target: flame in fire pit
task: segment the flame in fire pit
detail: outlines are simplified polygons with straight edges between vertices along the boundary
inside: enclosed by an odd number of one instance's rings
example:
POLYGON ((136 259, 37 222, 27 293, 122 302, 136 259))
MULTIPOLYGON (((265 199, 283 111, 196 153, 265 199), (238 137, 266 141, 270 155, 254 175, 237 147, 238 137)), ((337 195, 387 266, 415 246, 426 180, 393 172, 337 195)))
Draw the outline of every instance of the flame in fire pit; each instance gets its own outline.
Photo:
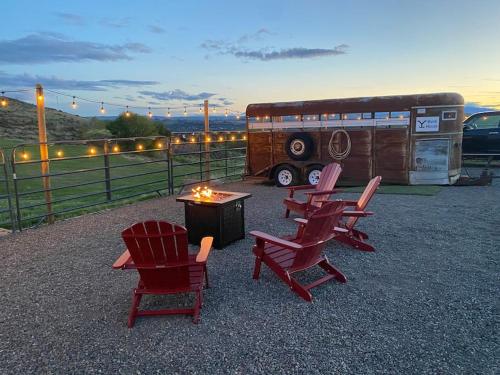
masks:
POLYGON ((212 197, 213 191, 207 187, 206 186, 202 188, 203 187, 199 186, 193 189, 192 188, 193 197, 196 199, 205 199, 210 200, 212 197))

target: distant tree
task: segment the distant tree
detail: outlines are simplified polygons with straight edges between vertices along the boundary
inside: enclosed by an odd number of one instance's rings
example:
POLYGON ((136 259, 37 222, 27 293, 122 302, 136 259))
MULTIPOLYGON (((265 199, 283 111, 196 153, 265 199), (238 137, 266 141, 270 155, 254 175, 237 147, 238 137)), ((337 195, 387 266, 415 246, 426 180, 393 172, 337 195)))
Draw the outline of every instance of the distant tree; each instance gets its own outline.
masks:
POLYGON ((161 122, 154 121, 146 117, 131 113, 127 116, 123 113, 114 120, 107 123, 107 128, 113 136, 118 138, 139 137, 145 137, 163 135, 169 135, 170 133, 161 122))
POLYGON ((111 138, 112 136, 111 132, 107 129, 107 125, 105 121, 102 121, 94 117, 92 117, 87 124, 80 127, 80 139, 100 139, 111 138))

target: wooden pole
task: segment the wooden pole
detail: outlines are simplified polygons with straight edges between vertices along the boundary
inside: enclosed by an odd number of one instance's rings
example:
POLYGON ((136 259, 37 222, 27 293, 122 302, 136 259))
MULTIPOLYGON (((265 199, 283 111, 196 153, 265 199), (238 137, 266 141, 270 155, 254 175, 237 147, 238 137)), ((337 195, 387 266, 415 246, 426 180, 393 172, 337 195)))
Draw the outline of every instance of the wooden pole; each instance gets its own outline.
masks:
POLYGON ((209 107, 208 100, 204 100, 204 133, 205 149, 204 147, 205 153, 205 180, 210 180, 210 142, 207 141, 210 135, 209 132, 209 107))
POLYGON ((41 84, 36 84, 36 92, 37 114, 39 138, 39 142, 41 166, 41 174, 47 210, 47 215, 49 224, 53 224, 54 220, 52 210, 52 200, 50 178, 49 157, 48 152, 47 137, 45 116, 44 97, 43 88, 41 84))

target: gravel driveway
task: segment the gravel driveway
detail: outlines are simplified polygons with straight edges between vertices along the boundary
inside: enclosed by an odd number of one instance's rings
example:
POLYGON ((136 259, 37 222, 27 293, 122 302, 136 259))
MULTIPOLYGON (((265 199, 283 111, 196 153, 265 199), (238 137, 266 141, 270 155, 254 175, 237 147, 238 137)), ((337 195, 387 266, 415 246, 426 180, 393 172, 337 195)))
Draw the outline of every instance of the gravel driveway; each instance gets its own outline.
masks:
MULTIPOLYGON (((126 326, 132 291, 137 279, 136 272, 113 271, 110 266, 123 250, 119 232, 134 222, 149 219, 167 219, 183 223, 183 207, 171 196, 59 222, 54 225, 0 238, 1 271, 0 276, 0 374, 47 373, 153 373, 246 374, 261 373, 314 374, 337 373, 472 373, 493 374, 499 372, 499 320, 498 316, 499 274, 500 181, 495 180, 495 185, 488 187, 447 187, 435 196, 376 195, 369 208, 377 214, 360 222, 360 228, 367 231, 378 252, 362 253, 333 242, 327 249, 327 256, 349 277, 346 284, 331 282, 313 289, 314 303, 306 303, 294 294, 264 266, 260 281, 251 279, 254 258, 251 252, 253 240, 249 237, 210 255, 208 268, 212 287, 206 291, 201 323, 193 326, 190 317, 176 316, 138 319, 133 330, 126 326)), ((287 192, 275 187, 248 182, 227 184, 223 189, 253 193, 253 198, 246 201, 247 231, 258 229, 274 234, 294 233, 295 222, 283 218, 281 200, 287 192)), ((144 298, 146 305, 191 303, 190 296, 144 298)), ((355 199, 358 194, 342 194, 345 199, 355 199)))

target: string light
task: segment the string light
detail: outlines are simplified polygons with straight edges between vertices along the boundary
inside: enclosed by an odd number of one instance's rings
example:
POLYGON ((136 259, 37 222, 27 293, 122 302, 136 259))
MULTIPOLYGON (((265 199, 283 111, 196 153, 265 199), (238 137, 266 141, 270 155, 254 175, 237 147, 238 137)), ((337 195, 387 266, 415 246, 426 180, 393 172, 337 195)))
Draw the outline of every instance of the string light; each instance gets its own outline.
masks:
POLYGON ((89 150, 90 155, 96 155, 97 151, 94 147, 91 147, 89 150))
POLYGON ((137 146, 137 150, 140 151, 141 151, 145 148, 144 147, 142 144, 138 144, 137 146))
POLYGON ((219 136, 218 140, 221 142, 224 141, 224 137, 223 136, 219 136))
POLYGON ((216 114, 216 107, 214 106, 212 110, 214 114, 215 112, 216 114))
POLYGON ((211 142, 211 137, 206 137, 206 142, 211 142))
POLYGON ((247 139, 247 136, 245 135, 243 135, 242 139, 245 140, 247 139))
POLYGON ((2 96, 0 100, 0 104, 2 107, 6 107, 8 105, 8 101, 7 100, 4 96, 5 92, 2 92, 1 95, 2 96))
POLYGON ((201 106, 200 105, 199 112, 202 113, 203 111, 203 110, 201 106))
POLYGON ((228 117, 228 109, 225 109, 225 117, 228 117))
POLYGON ((170 108, 168 108, 167 111, 167 117, 171 117, 170 108))
POLYGON ((103 114, 105 113, 105 109, 103 105, 105 103, 101 102, 100 112, 103 114))
POLYGON ((118 153, 120 150, 118 145, 114 145, 112 149, 112 150, 114 153, 118 153))
POLYGON ((125 116, 128 117, 130 117, 129 107, 127 104, 126 109, 125 116))
POLYGON ((75 109, 77 108, 76 100, 76 97, 74 96, 73 95, 73 100, 71 106, 74 110, 75 109))
POLYGON ((43 101, 44 98, 43 95, 39 94, 41 95, 37 95, 39 96, 37 97, 39 101, 43 101))
POLYGON ((184 116, 187 116, 187 109, 185 105, 184 107, 184 114, 183 112, 184 116))
POLYGON ((153 113, 151 111, 151 107, 148 107, 149 112, 148 113, 148 117, 151 118, 153 117, 153 113))
POLYGON ((241 116, 239 115, 241 114, 237 114, 236 117, 237 120, 239 120, 241 116))
POLYGON ((161 142, 157 142, 157 148, 159 149, 163 148, 163 143, 161 142))
POLYGON ((232 140, 230 141, 235 141, 236 138, 233 134, 230 139, 232 140))
POLYGON ((29 153, 28 153, 24 151, 21 154, 21 158, 26 161, 27 160, 29 159, 29 153))
POLYGON ((64 155, 64 154, 62 150, 58 150, 56 153, 56 155, 58 158, 62 158, 64 155))
POLYGON ((193 144, 196 140, 195 137, 191 137, 190 140, 193 144))
POLYGON ((180 143, 180 139, 178 138, 176 138, 175 141, 176 144, 179 144, 180 143))

